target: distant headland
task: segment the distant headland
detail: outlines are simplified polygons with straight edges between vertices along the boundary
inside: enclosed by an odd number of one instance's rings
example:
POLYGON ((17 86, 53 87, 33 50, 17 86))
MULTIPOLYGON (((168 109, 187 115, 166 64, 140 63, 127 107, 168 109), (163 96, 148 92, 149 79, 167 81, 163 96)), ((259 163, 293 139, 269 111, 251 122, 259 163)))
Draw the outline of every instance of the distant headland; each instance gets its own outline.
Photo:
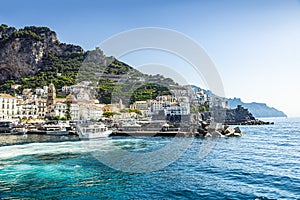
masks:
POLYGON ((283 112, 275 108, 267 106, 265 103, 259 103, 255 102, 249 103, 245 103, 239 98, 232 98, 234 99, 229 98, 228 100, 228 104, 230 108, 235 108, 239 105, 241 105, 246 108, 248 108, 251 113, 252 113, 254 117, 261 118, 280 117, 287 117, 287 115, 283 112))

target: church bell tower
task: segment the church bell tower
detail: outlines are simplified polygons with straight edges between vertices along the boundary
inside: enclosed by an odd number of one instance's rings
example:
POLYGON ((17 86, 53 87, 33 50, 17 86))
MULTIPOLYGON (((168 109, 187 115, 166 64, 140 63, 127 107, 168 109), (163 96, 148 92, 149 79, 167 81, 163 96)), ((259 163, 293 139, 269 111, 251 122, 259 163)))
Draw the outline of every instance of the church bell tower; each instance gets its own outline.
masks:
POLYGON ((47 106, 50 106, 55 104, 56 95, 56 91, 55 87, 53 83, 51 83, 48 88, 47 99, 47 106))

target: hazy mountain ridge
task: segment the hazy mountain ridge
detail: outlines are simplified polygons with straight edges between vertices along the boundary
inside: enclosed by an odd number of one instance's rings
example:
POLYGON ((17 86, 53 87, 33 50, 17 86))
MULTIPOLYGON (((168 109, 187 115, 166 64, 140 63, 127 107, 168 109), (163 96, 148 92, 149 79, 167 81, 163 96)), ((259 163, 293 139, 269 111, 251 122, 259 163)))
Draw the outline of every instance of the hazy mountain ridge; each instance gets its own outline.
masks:
POLYGON ((239 98, 232 98, 234 99, 229 98, 228 101, 228 106, 233 109, 237 107, 239 105, 241 105, 246 108, 257 118, 270 117, 287 117, 287 115, 283 112, 275 108, 267 106, 267 104, 263 103, 251 102, 253 103, 245 103, 239 98))

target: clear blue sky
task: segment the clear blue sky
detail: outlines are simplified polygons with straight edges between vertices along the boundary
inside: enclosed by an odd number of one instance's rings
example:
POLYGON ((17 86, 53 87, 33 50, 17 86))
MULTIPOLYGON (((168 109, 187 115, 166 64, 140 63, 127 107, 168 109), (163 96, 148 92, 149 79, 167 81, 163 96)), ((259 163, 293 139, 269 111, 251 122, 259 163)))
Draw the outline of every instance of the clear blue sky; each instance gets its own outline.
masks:
MULTIPOLYGON (((70 0, 32 1, 2 1, 0 9, 0 23, 5 23, 19 28, 28 25, 48 26, 58 33, 59 39, 63 42, 77 44, 86 49, 92 49, 102 41, 115 34, 132 28, 151 27, 159 27, 172 29, 188 35, 205 48, 207 52, 214 62, 221 75, 227 97, 239 97, 248 102, 254 101, 265 102, 269 105, 281 109, 291 116, 300 116, 300 95, 298 91, 300 84, 300 2, 296 0, 209 0, 205 1, 187 0, 154 0, 150 1, 134 0, 108 0, 88 1, 70 0)), ((137 59, 133 56, 129 56, 123 60, 131 65, 139 65, 142 61, 137 59)), ((202 84, 197 80, 191 78, 190 83, 202 84)))

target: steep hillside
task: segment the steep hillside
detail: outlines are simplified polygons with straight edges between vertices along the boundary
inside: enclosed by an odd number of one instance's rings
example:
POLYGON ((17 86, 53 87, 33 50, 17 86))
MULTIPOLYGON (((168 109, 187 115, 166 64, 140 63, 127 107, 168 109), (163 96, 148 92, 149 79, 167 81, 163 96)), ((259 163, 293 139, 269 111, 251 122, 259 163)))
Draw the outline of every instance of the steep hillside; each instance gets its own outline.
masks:
MULTIPOLYGON (((93 85, 98 87, 98 97, 101 103, 111 103, 111 96, 119 97, 124 96, 129 100, 134 91, 146 84, 153 83, 158 85, 145 93, 150 92, 152 96, 157 93, 156 89, 162 92, 168 93, 169 89, 165 87, 174 86, 179 87, 172 79, 163 77, 162 75, 147 75, 142 73, 130 66, 112 57, 106 57, 101 49, 97 48, 86 52, 79 46, 62 43, 59 41, 55 32, 46 27, 37 27, 31 26, 19 29, 2 24, 0 27, 0 93, 3 92, 12 94, 19 93, 25 88, 29 88, 33 89, 53 83, 58 90, 64 86, 72 85, 85 80, 90 81, 93 85), (10 87, 14 84, 19 84, 22 86, 15 90, 10 87), (164 92, 159 90, 164 87, 164 92)), ((143 100, 146 96, 142 92, 135 95, 135 99, 143 100)))

